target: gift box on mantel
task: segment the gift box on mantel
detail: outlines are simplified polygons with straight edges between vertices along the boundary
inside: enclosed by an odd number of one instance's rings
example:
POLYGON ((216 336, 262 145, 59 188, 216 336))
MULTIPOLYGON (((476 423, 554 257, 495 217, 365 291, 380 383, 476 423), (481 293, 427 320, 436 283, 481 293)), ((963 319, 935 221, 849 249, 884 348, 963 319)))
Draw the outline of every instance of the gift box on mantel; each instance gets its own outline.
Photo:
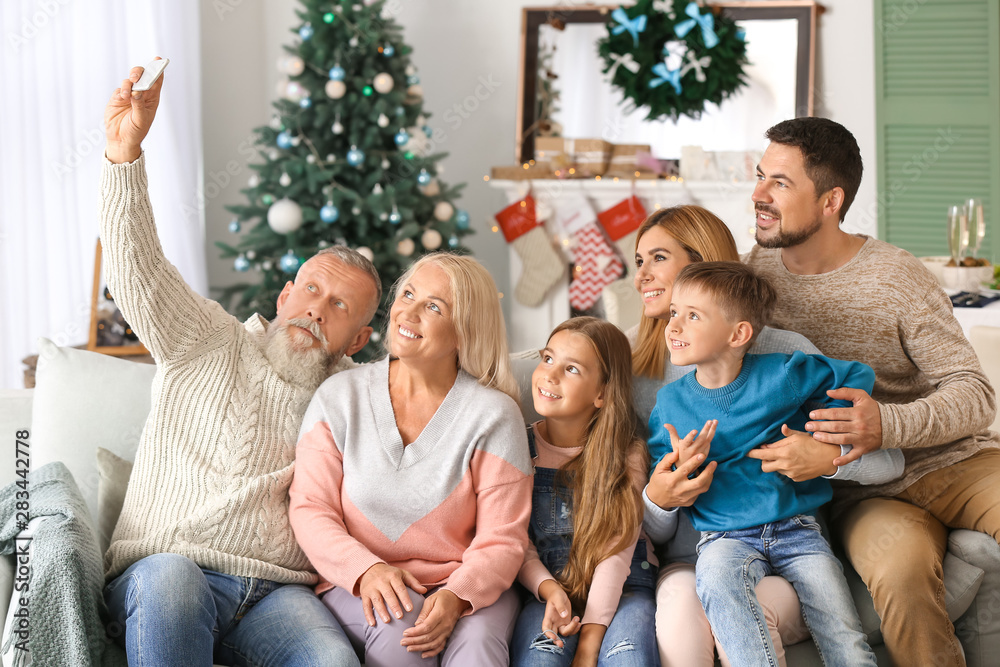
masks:
POLYGON ((658 171, 654 170, 652 165, 660 166, 651 153, 650 145, 624 144, 616 144, 612 148, 609 164, 604 176, 634 179, 655 179, 659 177, 658 171))
POLYGON ((567 178, 586 178, 604 174, 611 156, 612 144, 600 139, 570 139, 562 137, 537 137, 535 141, 535 159, 537 163, 548 163, 558 177, 567 178))

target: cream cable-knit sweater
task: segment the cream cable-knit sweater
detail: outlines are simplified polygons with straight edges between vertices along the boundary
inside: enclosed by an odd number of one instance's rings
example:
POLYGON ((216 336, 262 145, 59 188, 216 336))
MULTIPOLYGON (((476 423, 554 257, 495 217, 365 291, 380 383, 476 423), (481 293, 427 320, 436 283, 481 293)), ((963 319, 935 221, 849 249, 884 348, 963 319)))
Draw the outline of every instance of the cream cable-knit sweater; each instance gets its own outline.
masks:
POLYGON ((143 557, 166 551, 187 556, 202 567, 230 575, 262 578, 285 583, 315 583, 316 576, 294 537, 288 519, 288 489, 292 479, 297 435, 312 390, 287 383, 275 373, 261 350, 267 322, 255 314, 243 325, 217 303, 196 294, 167 260, 159 244, 148 194, 143 155, 131 164, 114 165, 105 159, 101 185, 101 218, 105 276, 118 307, 158 363, 152 390, 152 407, 141 438, 121 515, 105 558, 106 575, 109 580, 143 557))

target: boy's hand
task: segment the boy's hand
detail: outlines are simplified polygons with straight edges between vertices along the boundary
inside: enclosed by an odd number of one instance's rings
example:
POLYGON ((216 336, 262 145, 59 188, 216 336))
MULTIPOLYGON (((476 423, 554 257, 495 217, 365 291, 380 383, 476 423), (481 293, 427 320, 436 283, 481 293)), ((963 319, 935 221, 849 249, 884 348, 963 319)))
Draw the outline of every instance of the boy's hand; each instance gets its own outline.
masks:
POLYGON ((718 420, 708 420, 700 432, 693 430, 682 439, 672 424, 663 424, 669 434, 673 450, 678 453, 678 466, 686 463, 693 457, 701 453, 707 458, 712 440, 716 431, 718 420))
POLYGON ((148 132, 155 116, 165 75, 161 75, 149 90, 141 92, 132 92, 131 87, 140 77, 145 68, 135 67, 130 70, 129 75, 114 92, 106 107, 104 116, 107 142, 106 155, 110 161, 117 164, 131 162, 139 157, 141 150, 141 143, 148 132))
POLYGON ((674 471, 673 467, 677 462, 678 456, 677 452, 669 452, 656 464, 646 488, 646 494, 652 502, 664 509, 689 506, 693 505, 698 496, 707 491, 712 481, 717 462, 711 461, 697 477, 688 479, 690 475, 695 473, 698 467, 705 459, 704 454, 697 454, 674 471))
POLYGON ((575 634, 580 628, 580 618, 572 615, 572 605, 564 590, 559 583, 552 579, 546 579, 539 587, 539 596, 546 601, 546 607, 542 622, 542 632, 551 639, 556 646, 561 648, 565 645, 561 638, 575 634))
POLYGON ((787 425, 782 425, 782 434, 786 437, 774 443, 764 445, 749 452, 746 456, 762 461, 762 472, 778 472, 797 482, 813 479, 822 475, 834 475, 838 469, 833 460, 840 454, 840 447, 819 442, 807 433, 790 429, 787 425))
POLYGON ((864 454, 879 449, 882 443, 882 432, 879 405, 865 390, 844 387, 828 391, 827 395, 834 399, 851 401, 853 406, 849 408, 830 408, 811 411, 809 415, 811 420, 827 420, 825 421, 810 421, 805 424, 805 429, 814 433, 815 440, 836 445, 853 445, 852 450, 834 461, 837 466, 841 466, 859 458, 864 454))

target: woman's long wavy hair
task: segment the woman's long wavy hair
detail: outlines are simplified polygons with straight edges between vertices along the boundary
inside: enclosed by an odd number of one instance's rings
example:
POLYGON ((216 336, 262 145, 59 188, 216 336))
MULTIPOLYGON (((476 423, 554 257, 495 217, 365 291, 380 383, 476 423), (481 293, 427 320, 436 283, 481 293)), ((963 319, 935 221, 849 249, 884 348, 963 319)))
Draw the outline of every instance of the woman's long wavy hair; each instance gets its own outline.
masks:
MULTIPOLYGON (((659 226, 676 241, 687 252, 691 262, 708 261, 741 261, 732 235, 725 223, 708 210, 696 205, 683 205, 658 210, 646 218, 638 230, 636 238, 636 249, 642 236, 654 226, 659 226)), ((640 323, 632 358, 632 374, 658 379, 662 378, 668 352, 664 336, 667 320, 647 317, 644 313, 640 319, 640 323)))
POLYGON ((627 338, 617 327, 606 321, 591 317, 577 317, 563 322, 551 334, 567 331, 584 336, 591 344, 599 361, 604 401, 588 425, 582 452, 559 471, 573 490, 573 539, 567 564, 558 577, 574 606, 583 609, 597 564, 626 547, 635 536, 643 519, 643 503, 630 475, 629 458, 635 450, 642 453, 642 470, 648 468, 648 453, 638 435, 637 419, 633 410, 630 350, 627 338))
MULTIPOLYGON (((495 282, 485 267, 473 258, 444 252, 426 254, 411 265, 393 287, 393 301, 398 298, 401 287, 409 282, 418 269, 431 263, 442 269, 448 276, 452 294, 451 317, 458 341, 458 367, 476 378, 481 385, 502 391, 520 405, 520 394, 516 380, 511 370, 504 319, 495 282)), ((387 333, 383 337, 388 352, 392 355, 391 342, 393 337, 387 333)))

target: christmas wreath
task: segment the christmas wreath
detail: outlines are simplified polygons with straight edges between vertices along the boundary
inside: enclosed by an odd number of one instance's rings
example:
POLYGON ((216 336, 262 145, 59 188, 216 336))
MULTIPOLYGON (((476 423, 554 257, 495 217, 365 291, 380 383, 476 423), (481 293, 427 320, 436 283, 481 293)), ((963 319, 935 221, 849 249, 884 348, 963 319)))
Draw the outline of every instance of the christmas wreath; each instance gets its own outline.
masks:
POLYGON ((608 36, 598 42, 599 53, 605 64, 604 72, 614 86, 621 88, 626 98, 639 107, 648 108, 647 121, 668 117, 675 121, 683 115, 698 119, 707 102, 719 104, 745 84, 746 46, 744 32, 730 19, 692 1, 683 7, 671 0, 639 0, 636 4, 615 9, 609 14, 608 36))

